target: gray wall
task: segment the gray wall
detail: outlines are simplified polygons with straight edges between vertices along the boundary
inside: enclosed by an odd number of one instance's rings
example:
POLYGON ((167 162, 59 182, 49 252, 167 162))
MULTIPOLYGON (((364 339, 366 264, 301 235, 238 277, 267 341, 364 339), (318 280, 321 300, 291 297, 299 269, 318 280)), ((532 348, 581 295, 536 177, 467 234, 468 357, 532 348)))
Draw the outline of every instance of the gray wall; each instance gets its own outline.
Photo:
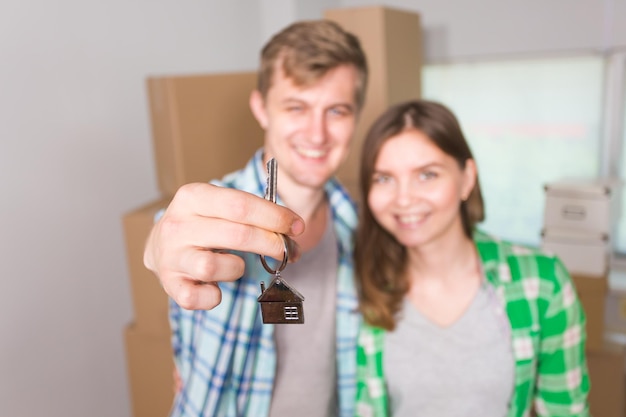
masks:
POLYGON ((522 4, 493 0, 457 1, 362 1, 356 0, 305 2, 294 0, 149 1, 5 0, 0 7, 0 203, 0 261, 3 287, 0 308, 0 416, 20 417, 45 415, 53 417, 130 416, 122 335, 123 326, 133 319, 121 224, 122 214, 157 197, 144 78, 149 75, 254 70, 259 48, 269 35, 295 19, 320 18, 325 8, 382 4, 422 12, 428 60, 460 59, 497 54, 542 53, 592 49, 604 50, 615 45, 626 46, 626 4, 622 1, 529 0, 522 4))
POLYGON ((355 7, 381 5, 415 11, 421 14, 425 38, 425 53, 428 62, 452 60, 461 60, 494 56, 580 52, 589 51, 606 51, 613 48, 626 47, 626 2, 622 0, 529 0, 521 2, 494 0, 418 0, 340 0, 341 7, 355 7))
POLYGON ((120 0, 94 1, 74 0, 4 0, 0 6, 0 190, 0 262, 2 286, 0 316, 0 417, 49 416, 53 417, 130 416, 122 328, 133 318, 120 215, 157 197, 144 78, 149 74, 185 73, 253 69, 261 42, 258 3, 247 0, 210 1, 120 0))

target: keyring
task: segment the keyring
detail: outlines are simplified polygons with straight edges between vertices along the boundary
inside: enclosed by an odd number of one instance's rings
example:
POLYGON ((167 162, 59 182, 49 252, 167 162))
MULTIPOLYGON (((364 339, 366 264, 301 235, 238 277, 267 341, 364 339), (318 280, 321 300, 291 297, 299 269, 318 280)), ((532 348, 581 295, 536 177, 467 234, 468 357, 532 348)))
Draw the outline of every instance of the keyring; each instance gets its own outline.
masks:
POLYGON ((282 262, 276 270, 271 269, 268 265, 265 260, 265 255, 259 255, 262 264, 266 271, 273 275, 278 275, 286 266, 288 262, 288 252, 286 236, 282 234, 277 234, 283 239, 284 253, 282 262))

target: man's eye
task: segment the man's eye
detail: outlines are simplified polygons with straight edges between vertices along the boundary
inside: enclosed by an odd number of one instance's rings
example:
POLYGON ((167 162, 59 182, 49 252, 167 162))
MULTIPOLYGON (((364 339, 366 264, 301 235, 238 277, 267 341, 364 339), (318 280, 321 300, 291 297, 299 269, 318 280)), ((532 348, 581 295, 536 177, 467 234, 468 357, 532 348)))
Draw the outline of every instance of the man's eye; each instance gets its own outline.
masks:
POLYGON ((329 111, 330 114, 334 116, 347 116, 349 113, 349 111, 343 108, 331 108, 329 111))
POLYGON ((387 175, 379 174, 378 174, 373 177, 373 183, 378 184, 382 184, 387 183, 391 181, 391 177, 387 175))

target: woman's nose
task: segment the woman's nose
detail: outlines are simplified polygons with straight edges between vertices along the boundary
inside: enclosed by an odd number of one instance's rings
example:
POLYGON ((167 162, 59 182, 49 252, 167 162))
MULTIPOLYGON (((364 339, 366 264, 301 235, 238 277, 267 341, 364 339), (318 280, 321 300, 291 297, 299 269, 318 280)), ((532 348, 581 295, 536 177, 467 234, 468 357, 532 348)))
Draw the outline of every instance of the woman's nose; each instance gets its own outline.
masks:
POLYGON ((400 206, 405 206, 411 204, 416 197, 416 193, 417 194, 415 185, 409 180, 403 180, 399 182, 396 194, 396 203, 400 206))

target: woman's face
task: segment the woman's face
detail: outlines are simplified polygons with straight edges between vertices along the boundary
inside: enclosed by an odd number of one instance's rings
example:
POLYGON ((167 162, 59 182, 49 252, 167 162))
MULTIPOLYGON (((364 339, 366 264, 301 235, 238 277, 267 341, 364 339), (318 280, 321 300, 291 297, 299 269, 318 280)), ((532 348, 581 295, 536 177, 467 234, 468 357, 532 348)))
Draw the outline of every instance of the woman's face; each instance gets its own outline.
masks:
POLYGON ((402 244, 410 248, 426 245, 450 238, 465 238, 460 212, 460 202, 470 194, 475 182, 476 170, 473 160, 467 160, 465 169, 461 169, 455 159, 441 150, 421 131, 410 129, 402 132, 386 141, 381 148, 375 163, 371 186, 368 196, 368 204, 376 221, 402 244))

